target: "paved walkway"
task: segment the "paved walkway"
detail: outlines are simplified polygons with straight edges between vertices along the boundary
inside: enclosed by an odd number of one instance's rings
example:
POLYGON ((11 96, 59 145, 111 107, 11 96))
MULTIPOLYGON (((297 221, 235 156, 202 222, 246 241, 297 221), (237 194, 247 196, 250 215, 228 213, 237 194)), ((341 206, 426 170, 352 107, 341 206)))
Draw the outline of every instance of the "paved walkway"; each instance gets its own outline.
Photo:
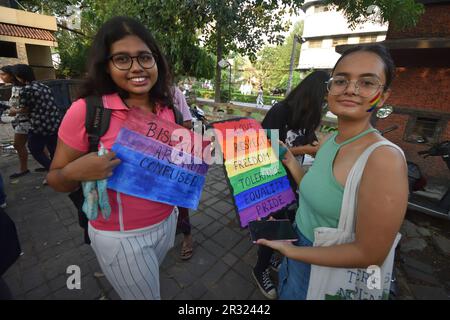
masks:
MULTIPOLYGON (((16 223, 24 254, 4 276, 16 299, 119 299, 106 278, 94 278, 94 272, 101 271, 92 249, 83 243, 82 230, 78 225, 76 211, 66 195, 57 193, 42 184, 45 174, 35 172, 11 182, 7 177, 17 169, 18 162, 16 154, 1 153, 0 158, 0 170, 4 179, 8 205, 7 212, 16 223), (67 277, 66 270, 69 265, 78 265, 81 269, 81 290, 68 290, 66 284, 67 277)), ((177 235, 174 249, 170 251, 161 267, 161 294, 163 299, 230 299, 234 300, 265 299, 255 286, 250 270, 256 261, 256 246, 251 243, 247 230, 241 230, 237 223, 230 195, 221 166, 212 166, 209 171, 199 208, 191 216, 195 245, 193 257, 188 261, 182 261, 179 257, 182 235, 177 235)), ((400 289, 399 299, 430 298, 449 299, 450 279, 450 253, 446 256, 444 252, 449 249, 449 227, 440 221, 419 218, 405 223, 403 230, 404 238, 401 252, 398 257, 398 269, 400 289), (434 223, 444 226, 444 230, 437 228, 434 223)), ((0 141, 7 141, 10 133, 7 125, 0 125, 0 141)), ((39 167, 31 158, 29 162, 30 170, 39 167)))

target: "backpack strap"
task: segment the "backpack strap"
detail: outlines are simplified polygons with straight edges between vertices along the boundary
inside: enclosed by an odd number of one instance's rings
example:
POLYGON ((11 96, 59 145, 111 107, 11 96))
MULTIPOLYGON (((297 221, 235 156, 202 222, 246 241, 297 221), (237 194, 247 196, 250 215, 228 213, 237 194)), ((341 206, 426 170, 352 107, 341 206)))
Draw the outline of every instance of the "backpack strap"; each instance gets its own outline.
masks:
POLYGON ((183 116, 181 112, 179 111, 177 107, 173 106, 172 109, 174 114, 175 120, 175 122, 179 125, 183 125, 183 116))
POLYGON ((86 131, 88 135, 89 147, 89 152, 94 152, 98 150, 98 145, 101 137, 105 134, 109 127, 111 115, 111 109, 106 109, 103 105, 102 98, 98 96, 87 96, 86 99, 86 112, 85 125, 86 131))

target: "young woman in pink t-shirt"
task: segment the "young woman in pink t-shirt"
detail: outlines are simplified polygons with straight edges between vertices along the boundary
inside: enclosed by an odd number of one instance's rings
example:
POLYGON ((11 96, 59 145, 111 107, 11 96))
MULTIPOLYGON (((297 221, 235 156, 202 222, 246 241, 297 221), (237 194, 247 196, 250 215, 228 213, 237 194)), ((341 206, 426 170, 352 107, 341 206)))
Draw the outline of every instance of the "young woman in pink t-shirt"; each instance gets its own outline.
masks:
MULTIPOLYGON (((112 151, 102 157, 94 153, 88 153, 89 145, 85 128, 86 106, 85 97, 92 95, 101 96, 105 108, 112 110, 109 128, 100 141, 109 151, 123 123, 126 119, 129 110, 133 108, 148 110, 168 121, 175 122, 173 109, 170 72, 166 61, 149 31, 140 23, 128 17, 115 17, 104 24, 98 32, 93 42, 88 60, 88 71, 81 99, 74 102, 63 119, 58 135, 58 146, 47 179, 50 186, 61 192, 71 192, 80 187, 80 182, 104 179, 112 175, 112 171, 120 162, 112 151)), ((160 299, 159 268, 168 250, 173 246, 178 212, 174 206, 138 198, 107 189, 111 212, 109 219, 104 219, 100 213, 97 219, 89 221, 89 238, 103 272, 122 299, 160 299)))

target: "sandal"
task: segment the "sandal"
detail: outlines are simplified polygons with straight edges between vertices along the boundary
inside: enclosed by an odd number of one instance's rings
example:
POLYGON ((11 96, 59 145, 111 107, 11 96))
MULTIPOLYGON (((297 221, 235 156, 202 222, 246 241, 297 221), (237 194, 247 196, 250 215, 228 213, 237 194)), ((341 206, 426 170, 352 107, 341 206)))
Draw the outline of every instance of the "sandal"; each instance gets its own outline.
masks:
POLYGON ((183 243, 180 254, 180 258, 183 260, 188 260, 192 257, 193 253, 193 249, 192 246, 186 245, 183 243))
POLYGON ((9 177, 11 179, 15 179, 23 176, 31 172, 28 170, 18 173, 11 174, 9 177))

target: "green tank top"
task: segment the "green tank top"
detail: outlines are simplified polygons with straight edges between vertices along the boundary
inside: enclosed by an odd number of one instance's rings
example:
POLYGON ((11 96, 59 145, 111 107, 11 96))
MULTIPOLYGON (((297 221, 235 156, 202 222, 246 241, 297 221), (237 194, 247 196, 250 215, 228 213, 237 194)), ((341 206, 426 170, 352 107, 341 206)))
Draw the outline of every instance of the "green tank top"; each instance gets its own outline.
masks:
POLYGON ((335 140, 337 133, 333 134, 321 147, 317 154, 312 167, 310 168, 301 181, 299 188, 299 206, 296 215, 296 224, 303 235, 312 242, 314 242, 314 229, 318 227, 324 227, 337 228, 339 221, 344 188, 336 179, 333 173, 333 166, 334 160, 340 148, 368 134, 378 130, 371 128, 339 144, 335 140))

